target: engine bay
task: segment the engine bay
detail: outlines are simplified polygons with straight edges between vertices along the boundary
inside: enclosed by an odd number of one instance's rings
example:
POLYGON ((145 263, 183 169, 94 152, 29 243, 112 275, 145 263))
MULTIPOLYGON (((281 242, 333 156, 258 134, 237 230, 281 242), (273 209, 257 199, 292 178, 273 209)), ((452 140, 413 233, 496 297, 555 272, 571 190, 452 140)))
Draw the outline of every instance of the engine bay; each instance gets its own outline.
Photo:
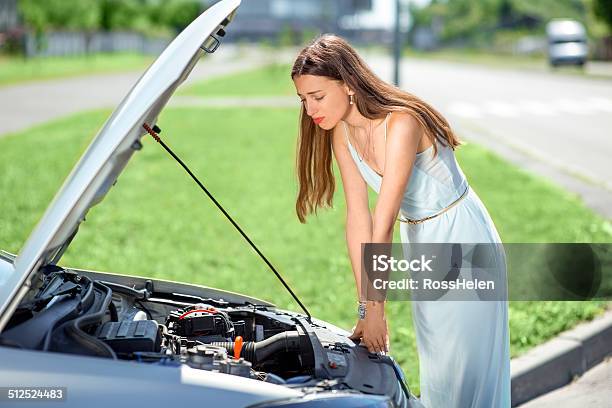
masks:
POLYGON ((39 270, 23 299, 0 334, 0 347, 105 358, 144 366, 151 365, 182 369, 188 367, 194 370, 233 375, 295 389, 311 394, 338 391, 390 396, 398 406, 409 406, 414 399, 407 387, 400 368, 391 357, 369 352, 348 339, 348 333, 328 323, 293 312, 279 309, 264 301, 242 295, 194 285, 122 275, 63 268, 49 264, 39 270))
POLYGON ((179 366, 183 364, 199 369, 247 377, 280 384, 309 381, 314 373, 314 358, 309 337, 290 314, 270 311, 258 305, 235 305, 221 300, 209 299, 205 302, 187 302, 179 296, 154 294, 152 281, 148 281, 144 288, 136 289, 116 283, 94 280, 82 275, 55 267, 46 272, 39 288, 32 288, 0 336, 0 342, 4 345, 29 349, 105 357, 160 365, 179 366))
POLYGON ((191 285, 133 277, 67 269, 51 265, 43 268, 0 335, 0 347, 13 347, 21 349, 94 356, 143 364, 181 368, 187 366, 193 369, 232 375, 298 389, 310 393, 338 390, 390 396, 402 407, 411 398, 400 368, 389 356, 368 353, 366 348, 357 346, 341 330, 327 323, 293 312, 277 309, 269 304, 259 304, 242 295, 236 294, 229 301, 217 296, 206 297, 191 285))

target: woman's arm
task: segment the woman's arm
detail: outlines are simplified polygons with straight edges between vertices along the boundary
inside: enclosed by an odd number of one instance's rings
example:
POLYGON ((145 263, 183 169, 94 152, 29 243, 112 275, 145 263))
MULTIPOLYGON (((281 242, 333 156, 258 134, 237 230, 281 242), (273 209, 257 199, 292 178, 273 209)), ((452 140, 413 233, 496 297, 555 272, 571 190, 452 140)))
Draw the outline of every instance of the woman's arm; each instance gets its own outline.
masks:
POLYGON ((393 229, 407 184, 410 178, 419 143, 423 133, 422 128, 414 117, 406 113, 394 112, 389 119, 385 152, 384 176, 373 216, 372 236, 369 242, 378 243, 392 243, 393 229))
POLYGON ((346 238, 349 255, 356 284, 357 294, 358 299, 365 300, 361 299, 361 244, 370 241, 372 234, 372 220, 369 208, 367 186, 360 173, 350 154, 341 123, 339 123, 334 130, 332 138, 332 147, 341 175, 347 208, 346 219, 346 238))
MULTIPOLYGON (((391 242, 394 223, 400 208, 401 200, 411 173, 421 135, 420 127, 417 121, 407 114, 396 114, 389 119, 387 133, 385 173, 373 218, 370 213, 368 203, 367 186, 350 154, 341 125, 336 126, 332 138, 332 146, 342 178, 347 206, 346 238, 359 298, 363 296, 361 289, 361 244, 369 242, 391 242)), ((366 319, 358 321, 351 338, 356 339, 360 338, 370 352, 388 351, 389 343, 387 325, 384 310, 384 302, 367 301, 366 319)))

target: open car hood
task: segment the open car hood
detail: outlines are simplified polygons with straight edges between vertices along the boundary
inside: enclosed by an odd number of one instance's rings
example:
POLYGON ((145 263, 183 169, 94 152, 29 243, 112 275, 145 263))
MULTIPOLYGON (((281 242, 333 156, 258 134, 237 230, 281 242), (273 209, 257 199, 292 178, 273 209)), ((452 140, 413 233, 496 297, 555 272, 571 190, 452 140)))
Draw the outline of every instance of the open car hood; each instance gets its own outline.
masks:
POLYGON ((187 77, 204 52, 213 52, 219 44, 217 33, 221 36, 225 33, 220 31, 232 20, 241 0, 222 0, 205 11, 174 39, 142 76, 108 119, 71 172, 29 237, 12 265, 14 270, 1 276, 0 295, 0 316, 6 316, 14 309, 30 285, 31 279, 42 266, 57 263, 71 241, 90 208, 101 201, 114 183, 134 152, 141 148, 140 140, 146 133, 143 124, 153 127, 159 114, 176 89, 187 77))

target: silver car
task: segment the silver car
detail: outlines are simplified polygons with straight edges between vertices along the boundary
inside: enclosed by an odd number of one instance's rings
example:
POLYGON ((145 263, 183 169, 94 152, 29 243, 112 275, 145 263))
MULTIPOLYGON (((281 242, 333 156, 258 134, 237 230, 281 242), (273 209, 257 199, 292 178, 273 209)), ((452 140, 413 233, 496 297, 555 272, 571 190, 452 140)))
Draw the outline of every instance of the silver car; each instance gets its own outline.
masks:
POLYGON ((588 55, 588 48, 586 31, 583 25, 579 22, 574 20, 561 19, 557 19, 549 22, 546 26, 546 31, 548 43, 548 57, 550 65, 554 67, 564 64, 571 64, 581 66, 585 65, 588 55))
POLYGON ((371 353, 347 338, 350 333, 311 316, 304 305, 283 281, 303 309, 303 313, 280 310, 269 302, 237 293, 196 285, 63 267, 58 264, 90 208, 104 199, 133 154, 143 148, 140 139, 149 135, 159 137, 158 115, 176 89, 186 78, 203 53, 215 51, 240 4, 240 0, 223 0, 211 7, 180 33, 143 75, 106 122, 71 172, 17 256, 0 250, 0 404, 11 406, 22 400, 62 401, 61 407, 163 406, 196 407, 420 407, 420 403, 408 390, 400 366, 389 356, 371 353))

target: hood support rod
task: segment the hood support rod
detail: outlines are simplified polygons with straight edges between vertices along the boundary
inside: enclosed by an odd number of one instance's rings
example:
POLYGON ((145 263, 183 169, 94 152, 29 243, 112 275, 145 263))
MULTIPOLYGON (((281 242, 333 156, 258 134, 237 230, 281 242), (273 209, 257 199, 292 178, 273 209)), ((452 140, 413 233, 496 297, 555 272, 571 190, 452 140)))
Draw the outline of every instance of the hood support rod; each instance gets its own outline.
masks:
POLYGON ((290 287, 265 256, 257 247, 236 222, 232 218, 221 205, 206 188, 179 157, 163 142, 159 136, 161 129, 155 125, 152 129, 148 124, 144 123, 143 128, 176 160, 191 177, 205 193, 242 236, 256 252, 272 271, 284 286, 306 314, 309 322, 311 323, 311 314, 290 287))

